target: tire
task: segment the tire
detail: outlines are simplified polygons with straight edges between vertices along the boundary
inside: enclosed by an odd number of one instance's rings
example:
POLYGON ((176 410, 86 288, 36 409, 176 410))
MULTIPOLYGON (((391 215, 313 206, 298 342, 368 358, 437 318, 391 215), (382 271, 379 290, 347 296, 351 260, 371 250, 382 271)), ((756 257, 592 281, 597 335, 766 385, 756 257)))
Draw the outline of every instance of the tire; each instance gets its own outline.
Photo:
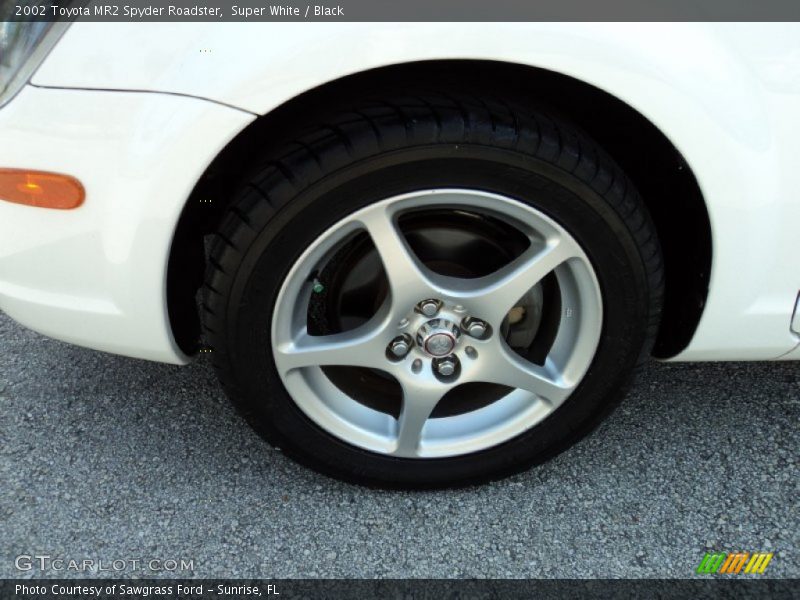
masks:
POLYGON ((663 290, 663 262, 654 226, 634 186, 599 146, 569 123, 526 106, 452 91, 386 96, 336 109, 280 147, 266 150, 238 192, 211 245, 201 317, 217 373, 228 396, 263 437, 298 462, 338 479, 379 487, 425 488, 460 486, 504 477, 546 460, 586 435, 615 407, 635 365, 649 355, 659 321, 663 290), (543 276, 541 258, 554 248, 564 249, 565 258, 543 276), (382 238, 383 214, 398 213, 392 232, 382 238), (445 290, 432 306, 415 304, 430 298, 417 290, 445 290))

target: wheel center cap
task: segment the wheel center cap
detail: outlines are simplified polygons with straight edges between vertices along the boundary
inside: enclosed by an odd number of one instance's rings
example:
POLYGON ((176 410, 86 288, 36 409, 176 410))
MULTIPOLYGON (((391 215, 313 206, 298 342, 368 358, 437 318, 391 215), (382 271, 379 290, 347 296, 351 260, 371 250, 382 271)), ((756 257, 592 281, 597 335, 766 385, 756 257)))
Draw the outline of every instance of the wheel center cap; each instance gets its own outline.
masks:
POLYGON ((448 333, 436 333, 427 337, 424 343, 425 351, 432 355, 439 357, 449 355, 455 346, 456 339, 448 333))
POLYGON ((457 345, 460 334, 458 327, 450 321, 443 319, 432 319, 420 327, 417 332, 417 343, 428 355, 435 357, 442 357, 451 354, 457 345))

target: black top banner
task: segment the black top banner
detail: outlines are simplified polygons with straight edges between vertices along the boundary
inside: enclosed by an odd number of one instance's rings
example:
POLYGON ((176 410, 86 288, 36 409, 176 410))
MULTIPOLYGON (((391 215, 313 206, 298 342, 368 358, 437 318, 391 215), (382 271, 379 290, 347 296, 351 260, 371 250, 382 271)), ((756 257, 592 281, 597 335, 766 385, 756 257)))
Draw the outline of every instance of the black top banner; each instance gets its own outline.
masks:
POLYGON ((306 21, 329 22, 495 22, 574 21, 595 22, 618 21, 739 21, 800 21, 800 1, 796 0, 363 0, 165 0, 0 0, 0 21, 69 21, 78 20, 106 22, 301 22, 306 21))

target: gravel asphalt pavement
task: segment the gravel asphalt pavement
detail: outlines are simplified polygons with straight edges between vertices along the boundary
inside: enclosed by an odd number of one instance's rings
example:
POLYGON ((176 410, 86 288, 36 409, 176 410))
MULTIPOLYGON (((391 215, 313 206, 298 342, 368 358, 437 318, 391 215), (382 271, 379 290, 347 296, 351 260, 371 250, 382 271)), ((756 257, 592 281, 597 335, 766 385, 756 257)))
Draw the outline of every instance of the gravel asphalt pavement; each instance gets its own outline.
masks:
POLYGON ((71 576, 69 572, 16 571, 15 557, 34 553, 79 560, 192 560, 192 570, 174 575, 205 577, 503 577, 690 577, 706 550, 775 551, 767 575, 800 578, 800 429, 800 363, 650 364, 641 372, 623 405, 591 436, 543 466, 498 483, 457 491, 413 493, 369 490, 331 480, 294 464, 255 435, 229 406, 206 359, 184 368, 118 357, 50 340, 21 327, 0 313, 0 577, 71 576))

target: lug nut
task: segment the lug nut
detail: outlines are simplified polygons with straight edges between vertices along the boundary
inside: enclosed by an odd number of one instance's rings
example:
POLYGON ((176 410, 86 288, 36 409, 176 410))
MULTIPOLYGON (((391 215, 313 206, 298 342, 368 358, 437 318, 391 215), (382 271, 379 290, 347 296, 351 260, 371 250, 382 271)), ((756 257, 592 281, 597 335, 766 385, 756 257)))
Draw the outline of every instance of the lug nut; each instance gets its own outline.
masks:
POLYGON ((427 299, 429 300, 424 300, 418 304, 418 308, 419 312, 428 317, 432 317, 436 315, 439 311, 441 306, 441 302, 437 300, 433 299, 427 299))
POLYGON ((406 356, 410 350, 411 346, 411 341, 405 336, 399 336, 392 341, 389 346, 389 350, 392 354, 398 358, 402 358, 406 356))
POLYGON ((488 330, 488 325, 482 320, 471 317, 467 317, 463 322, 463 329, 471 336, 477 338, 481 338, 485 336, 488 330))
POLYGON ((439 359, 434 362, 434 367, 439 374, 445 377, 449 377, 455 373, 457 365, 455 358, 451 356, 439 359))

